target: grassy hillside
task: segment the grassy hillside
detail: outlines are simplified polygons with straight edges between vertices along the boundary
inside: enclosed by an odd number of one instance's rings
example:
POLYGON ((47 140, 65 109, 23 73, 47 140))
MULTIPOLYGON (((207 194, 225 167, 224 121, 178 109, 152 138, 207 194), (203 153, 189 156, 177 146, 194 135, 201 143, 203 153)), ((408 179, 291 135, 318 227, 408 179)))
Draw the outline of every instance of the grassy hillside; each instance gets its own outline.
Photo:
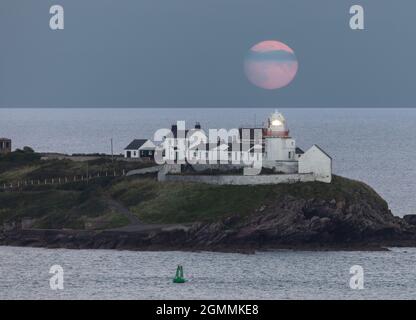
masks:
MULTIPOLYGON (((80 182, 57 185, 28 185, 18 191, 5 191, 0 188, 0 225, 6 222, 19 221, 23 218, 36 218, 35 226, 41 228, 84 228, 86 223, 99 224, 102 228, 123 226, 127 224, 128 220, 110 208, 108 204, 108 198, 105 194, 105 190, 118 178, 108 177, 104 177, 97 179, 92 179, 88 182, 80 182)), ((41 160, 40 155, 27 148, 23 150, 18 150, 9 154, 0 156, 0 187, 5 183, 16 185, 17 181, 41 181, 59 178, 78 176, 94 175, 108 171, 109 173, 127 171, 151 165, 147 163, 119 161, 112 162, 110 158, 100 158, 88 161, 56 160, 41 160)))
POLYGON ((99 158, 87 161, 73 161, 68 159, 62 160, 41 160, 39 155, 32 152, 17 151, 4 156, 0 156, 0 184, 26 180, 41 180, 62 177, 86 176, 87 172, 91 175, 95 175, 99 172, 102 173, 107 171, 110 174, 115 171, 119 173, 124 170, 127 171, 153 165, 150 163, 120 161, 113 161, 109 158, 99 158))
POLYGON ((104 195, 102 188, 96 184, 91 184, 83 186, 79 184, 73 185, 54 187, 36 187, 30 188, 17 192, 0 192, 0 223, 15 221, 21 221, 22 218, 29 218, 36 219, 35 226, 39 228, 68 228, 83 229, 88 222, 100 222, 103 228, 110 227, 116 227, 126 225, 129 221, 124 217, 115 212, 111 211, 108 205, 107 199, 104 195))
MULTIPOLYGON (((85 182, 76 182, 58 185, 28 186, 16 192, 0 192, 0 225, 5 222, 18 221, 25 217, 36 218, 35 226, 41 228, 83 228, 90 223, 101 228, 119 227, 129 224, 128 219, 111 207, 110 202, 115 200, 139 217, 141 221, 149 223, 180 223, 200 221, 210 221, 229 216, 239 215, 243 217, 252 214, 259 214, 257 209, 270 202, 287 201, 291 199, 317 199, 353 202, 365 197, 368 202, 372 202, 387 208, 387 203, 372 189, 363 183, 335 176, 331 184, 317 182, 277 185, 247 186, 220 186, 191 183, 158 182, 154 177, 136 177, 104 177, 85 182)), ((80 174, 86 170, 86 164, 69 160, 42 161, 37 159, 6 164, 0 158, 0 181, 8 181, 12 178, 31 179, 69 175, 80 174), (7 166, 9 170, 3 170, 7 166)), ((100 170, 111 169, 112 163, 105 159, 99 159, 89 163, 89 170, 100 170)), ((123 166, 134 166, 134 164, 121 162, 117 164, 119 170, 123 166)))
POLYGON ((151 223, 177 223, 199 221, 209 221, 224 217, 235 215, 245 216, 253 213, 262 206, 271 202, 287 201, 291 199, 316 199, 354 202, 365 197, 369 203, 376 203, 387 208, 387 203, 370 187, 360 182, 340 177, 334 176, 333 182, 329 184, 318 182, 274 185, 242 186, 220 186, 192 183, 166 182, 162 183, 149 179, 134 179, 124 180, 112 185, 110 191, 112 196, 125 205, 143 221, 151 223))
POLYGON ((152 223, 177 223, 213 220, 226 216, 239 214, 244 215, 249 214, 270 196, 272 188, 265 186, 219 186, 191 183, 178 183, 166 182, 162 183, 158 182, 153 179, 131 179, 117 183, 110 188, 111 195, 126 206, 139 217, 142 221, 152 223))

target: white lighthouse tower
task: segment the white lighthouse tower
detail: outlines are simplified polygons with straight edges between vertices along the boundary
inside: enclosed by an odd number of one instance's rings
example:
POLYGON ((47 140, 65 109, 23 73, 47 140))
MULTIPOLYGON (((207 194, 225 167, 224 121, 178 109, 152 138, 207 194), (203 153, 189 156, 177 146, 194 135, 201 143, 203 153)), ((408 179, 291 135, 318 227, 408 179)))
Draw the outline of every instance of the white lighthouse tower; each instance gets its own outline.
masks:
POLYGON ((296 173, 298 170, 298 164, 296 152, 296 141, 289 136, 289 130, 287 126, 286 120, 282 114, 276 111, 269 117, 265 130, 264 128, 265 152, 265 159, 264 167, 272 169, 276 172, 287 173, 296 173))

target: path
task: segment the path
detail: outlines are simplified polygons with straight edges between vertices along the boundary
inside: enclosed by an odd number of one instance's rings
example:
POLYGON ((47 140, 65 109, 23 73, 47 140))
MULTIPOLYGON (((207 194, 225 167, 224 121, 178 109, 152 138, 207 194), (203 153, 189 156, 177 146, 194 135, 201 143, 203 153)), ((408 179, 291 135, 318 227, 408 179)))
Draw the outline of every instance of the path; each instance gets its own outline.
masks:
POLYGON ((119 202, 113 199, 109 198, 107 201, 110 208, 119 213, 125 216, 129 221, 129 225, 120 228, 108 229, 111 231, 136 232, 155 230, 162 230, 160 229, 169 230, 176 230, 180 229, 185 231, 188 230, 191 224, 150 224, 141 222, 139 218, 133 213, 129 209, 119 202))
POLYGON ((119 202, 111 198, 110 197, 107 201, 110 208, 119 213, 125 216, 129 221, 130 225, 137 225, 142 224, 139 218, 127 208, 119 202))

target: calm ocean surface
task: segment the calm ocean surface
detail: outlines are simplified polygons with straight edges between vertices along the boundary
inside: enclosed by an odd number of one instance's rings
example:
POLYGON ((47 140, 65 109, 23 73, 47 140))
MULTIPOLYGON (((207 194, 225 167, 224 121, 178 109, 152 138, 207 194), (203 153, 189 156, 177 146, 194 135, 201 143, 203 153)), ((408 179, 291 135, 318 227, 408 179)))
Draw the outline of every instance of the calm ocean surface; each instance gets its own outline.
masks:
MULTIPOLYGON (((201 299, 244 298, 273 299, 366 299, 375 298, 398 299, 416 299, 416 249, 394 249, 389 252, 297 252, 285 251, 263 252, 250 255, 214 253, 160 252, 138 252, 95 250, 54 250, 27 248, 0 247, 0 299, 67 299, 151 299, 156 298, 167 299, 196 298, 201 299), (55 264, 62 265, 65 273, 65 289, 60 292, 49 290, 49 268, 55 264), (348 287, 350 266, 360 264, 365 270, 365 290, 352 290, 348 287), (189 282, 183 285, 174 285, 171 281, 178 264, 182 264, 189 282)), ((416 213, 416 110, 406 109, 281 109, 288 121, 292 136, 296 138, 299 146, 305 150, 315 143, 321 146, 334 158, 334 173, 366 182, 377 190, 388 202, 395 215, 416 213)), ((110 152, 110 138, 114 139, 115 151, 120 152, 134 138, 149 138, 157 128, 168 128, 175 120, 185 120, 189 126, 199 120, 204 128, 233 128, 243 124, 261 124, 273 109, 199 109, 195 110, 183 109, 170 110, 152 109, 0 109, 0 136, 12 137, 14 147, 32 146, 35 150, 71 153, 110 152)))
POLYGON ((389 252, 297 252, 285 251, 263 252, 252 255, 212 253, 166 252, 137 252, 102 250, 74 250, 0 247, 0 299, 382 299, 416 299, 416 249, 394 249, 389 252), (64 271, 64 290, 51 291, 49 284, 51 265, 60 264, 64 271), (349 286, 350 276, 349 272, 352 265, 361 265, 364 270, 364 290, 352 290, 349 286), (184 284, 172 284, 177 264, 183 264, 185 277, 190 281, 184 284))

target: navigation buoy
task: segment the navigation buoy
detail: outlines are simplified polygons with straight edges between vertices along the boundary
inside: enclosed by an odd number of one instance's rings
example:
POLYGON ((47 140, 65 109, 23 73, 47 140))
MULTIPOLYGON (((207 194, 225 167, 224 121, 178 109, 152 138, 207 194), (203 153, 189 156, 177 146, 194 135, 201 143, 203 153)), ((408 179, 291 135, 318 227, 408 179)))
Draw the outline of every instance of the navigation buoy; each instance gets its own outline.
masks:
POLYGON ((173 279, 173 283, 185 283, 186 281, 183 274, 183 267, 180 265, 178 265, 176 272, 175 278, 173 279))

